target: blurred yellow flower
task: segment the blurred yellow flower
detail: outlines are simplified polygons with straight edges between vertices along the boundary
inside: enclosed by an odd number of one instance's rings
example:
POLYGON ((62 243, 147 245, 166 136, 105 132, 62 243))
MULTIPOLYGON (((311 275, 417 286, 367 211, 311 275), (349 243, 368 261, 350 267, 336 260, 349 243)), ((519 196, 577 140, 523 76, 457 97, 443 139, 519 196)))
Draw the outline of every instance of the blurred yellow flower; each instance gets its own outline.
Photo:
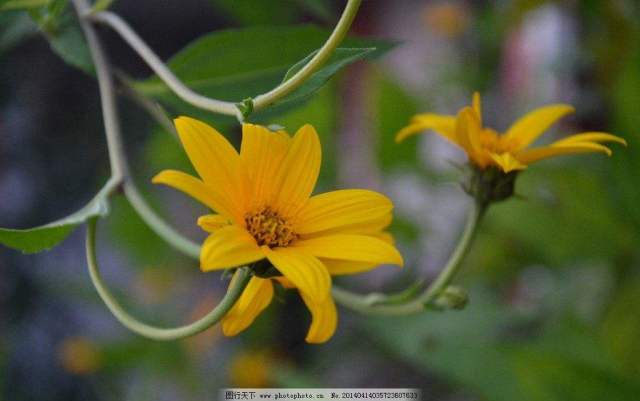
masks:
POLYGON ((102 353, 97 345, 84 337, 67 337, 58 347, 58 357, 62 366, 67 372, 79 375, 84 375, 93 373, 98 370, 102 363, 102 353))
POLYGON ((277 358, 269 351, 259 350, 254 350, 247 351, 240 351, 233 356, 231 360, 228 372, 231 386, 241 388, 262 388, 272 386, 273 384, 271 374, 275 371, 274 366, 277 362, 277 358))
POLYGON ((465 32, 469 25, 470 19, 468 8, 464 3, 454 2, 440 2, 436 3, 428 3, 425 7, 423 13, 424 21, 427 27, 439 34, 449 39, 453 39, 458 37, 465 32))
POLYGON ((400 142, 408 137, 426 130, 432 130, 465 151, 473 165, 482 170, 492 166, 498 167, 504 173, 525 169, 529 164, 551 157, 575 153, 600 152, 611 156, 611 150, 599 143, 603 142, 616 142, 626 145, 626 140, 604 132, 587 132, 576 134, 554 142, 547 146, 534 148, 528 147, 560 118, 574 111, 572 106, 564 104, 555 104, 539 108, 527 114, 515 122, 503 135, 493 129, 483 127, 482 122, 480 96, 477 92, 473 94, 472 106, 463 107, 456 116, 426 113, 415 115, 410 124, 399 131, 396 136, 396 142, 400 142))
POLYGON ((237 334, 249 326, 258 315, 272 300, 274 291, 271 276, 265 273, 264 265, 277 269, 276 276, 282 275, 297 289, 312 314, 312 322, 306 340, 312 343, 326 342, 333 334, 337 323, 337 313, 330 293, 331 275, 363 272, 385 263, 403 265, 402 257, 391 242, 390 236, 383 231, 391 222, 393 205, 387 197, 373 191, 357 189, 342 190, 311 196, 320 170, 321 148, 317 133, 311 125, 304 125, 292 138, 284 131, 273 132, 262 126, 243 123, 241 148, 239 154, 226 139, 212 127, 195 119, 180 117, 174 121, 182 143, 201 180, 179 171, 167 170, 155 176, 152 182, 171 186, 195 198, 217 213, 199 217, 198 224, 210 234, 202 246, 200 261, 202 271, 218 270, 253 264, 254 274, 239 300, 223 319, 223 332, 229 336, 237 334))

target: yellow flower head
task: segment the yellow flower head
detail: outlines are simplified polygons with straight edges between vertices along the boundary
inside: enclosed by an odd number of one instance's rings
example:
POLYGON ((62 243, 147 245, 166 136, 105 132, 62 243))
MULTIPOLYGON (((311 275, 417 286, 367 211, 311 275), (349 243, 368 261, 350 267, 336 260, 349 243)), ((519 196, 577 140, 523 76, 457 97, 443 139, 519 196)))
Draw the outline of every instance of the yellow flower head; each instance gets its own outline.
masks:
POLYGON ((62 366, 67 372, 78 375, 85 375, 94 373, 102 366, 102 354, 98 345, 83 337, 72 336, 65 339, 58 347, 58 354, 59 360, 62 366))
POLYGON ((198 224, 210 234, 202 246, 200 261, 202 271, 226 269, 249 264, 262 265, 267 262, 277 270, 277 277, 260 276, 257 270, 239 299, 223 320, 223 332, 229 336, 237 334, 249 326, 261 311, 270 304, 274 291, 274 281, 297 289, 312 314, 312 322, 306 340, 312 343, 326 342, 333 334, 337 323, 336 309, 330 293, 331 275, 363 272, 382 264, 403 265, 403 259, 384 230, 391 222, 393 205, 387 197, 373 191, 356 189, 342 190, 311 196, 318 176, 321 162, 321 146, 315 129, 309 125, 302 126, 292 138, 284 131, 273 132, 262 126, 243 123, 240 153, 215 129, 196 119, 181 117, 174 121, 182 143, 200 179, 178 171, 166 170, 154 177, 152 182, 171 186, 197 199, 216 213, 198 218, 198 224))
POLYGON ((626 145, 625 139, 603 132, 584 132, 554 142, 547 146, 534 148, 528 147, 560 118, 574 111, 572 106, 564 104, 555 104, 539 108, 527 114, 518 120, 503 134, 482 125, 481 105, 479 93, 473 95, 472 106, 463 107, 456 116, 432 114, 418 114, 413 117, 410 124, 397 133, 396 141, 399 142, 410 136, 430 129, 464 150, 475 167, 484 170, 493 166, 506 173, 525 169, 529 164, 551 157, 568 154, 592 152, 600 152, 611 156, 611 150, 599 143, 612 141, 626 145))

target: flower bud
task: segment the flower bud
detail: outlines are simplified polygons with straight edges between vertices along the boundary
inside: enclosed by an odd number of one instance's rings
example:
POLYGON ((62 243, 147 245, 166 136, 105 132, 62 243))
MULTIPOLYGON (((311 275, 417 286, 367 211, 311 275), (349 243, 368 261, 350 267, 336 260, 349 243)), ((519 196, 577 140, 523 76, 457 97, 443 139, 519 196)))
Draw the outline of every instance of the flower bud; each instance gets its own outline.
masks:
POLYGON ((505 174, 500 168, 492 167, 482 169, 471 167, 471 172, 466 183, 463 184, 463 189, 481 205, 488 205, 491 203, 506 200, 514 194, 515 184, 515 180, 520 170, 515 170, 505 174))
POLYGON ((448 286, 442 292, 434 301, 434 305, 439 308, 444 309, 454 309, 459 310, 464 309, 468 302, 468 296, 465 290, 460 287, 456 286, 448 286))

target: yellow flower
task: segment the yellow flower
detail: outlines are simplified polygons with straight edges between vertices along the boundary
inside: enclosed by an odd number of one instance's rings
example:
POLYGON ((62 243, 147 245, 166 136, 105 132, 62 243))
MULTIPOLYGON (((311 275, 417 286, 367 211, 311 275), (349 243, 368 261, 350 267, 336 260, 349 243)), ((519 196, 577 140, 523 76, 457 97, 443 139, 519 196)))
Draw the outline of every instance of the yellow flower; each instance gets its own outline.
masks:
POLYGON ((228 372, 231 386, 239 388, 264 388, 272 386, 274 373, 278 369, 273 369, 280 364, 276 355, 269 351, 257 349, 239 351, 233 356, 229 364, 228 372))
POLYGON ((59 360, 62 366, 67 372, 79 375, 91 374, 97 371, 102 364, 102 354, 98 345, 83 337, 74 337, 67 337, 58 347, 58 354, 59 360))
POLYGON ((363 272, 382 264, 403 265, 402 257, 390 241, 390 236, 383 231, 391 222, 393 205, 387 197, 373 191, 357 189, 342 190, 311 196, 320 170, 321 148, 317 133, 311 125, 304 125, 292 138, 285 131, 273 132, 262 126, 243 123, 240 153, 215 129, 195 119, 180 117, 174 121, 182 143, 200 179, 178 171, 166 170, 154 177, 153 182, 171 186, 188 194, 212 209, 216 213, 199 217, 198 224, 210 234, 202 246, 200 261, 202 271, 218 270, 253 264, 254 274, 239 300, 223 319, 223 332, 229 336, 237 334, 249 326, 257 316, 272 301, 274 279, 295 287, 311 312, 312 321, 306 340, 312 343, 326 342, 333 334, 337 323, 337 313, 330 293, 331 275, 363 272), (261 276, 256 266, 272 265, 282 277, 261 276))
POLYGON ((599 143, 604 142, 616 142, 626 145, 625 139, 603 132, 584 132, 554 142, 547 146, 534 148, 528 147, 560 118, 574 111, 572 106, 564 104, 555 104, 539 108, 527 114, 515 122, 505 133, 501 134, 491 128, 483 127, 482 122, 480 97, 477 92, 473 94, 472 106, 463 107, 456 116, 432 114, 418 114, 413 117, 410 124, 397 133, 396 142, 399 142, 410 136, 430 129, 464 150, 475 167, 484 170, 492 166, 498 167, 504 173, 525 169, 529 164, 551 157, 568 154, 592 152, 600 152, 611 156, 611 150, 599 143))

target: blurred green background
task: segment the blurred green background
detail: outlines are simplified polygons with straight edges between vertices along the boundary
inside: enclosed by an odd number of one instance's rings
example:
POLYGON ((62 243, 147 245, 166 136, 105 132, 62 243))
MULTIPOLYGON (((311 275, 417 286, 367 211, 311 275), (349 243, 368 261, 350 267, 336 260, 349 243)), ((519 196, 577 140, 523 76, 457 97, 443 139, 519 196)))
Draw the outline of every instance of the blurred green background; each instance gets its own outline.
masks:
MULTIPOLYGON (((291 132, 311 122, 322 136, 324 154, 319 192, 335 188, 373 188, 387 193, 397 205, 393 231, 408 266, 401 271, 386 266, 366 274, 335 281, 361 292, 401 290, 419 277, 434 278, 454 245, 470 202, 457 183, 461 175, 455 166, 465 157, 436 136, 422 135, 396 146, 392 137, 415 112, 456 113, 477 89, 483 94, 485 123, 501 131, 524 112, 545 104, 563 102, 575 105, 577 113, 558 124, 541 142, 580 131, 608 131, 626 138, 629 148, 615 147, 613 157, 590 155, 561 158, 533 165, 517 179, 517 197, 495 206, 488 213, 458 281, 470 292, 471 302, 463 311, 388 318, 357 315, 341 308, 338 332, 328 344, 317 346, 303 343, 310 316, 296 295, 286 295, 237 338, 224 338, 218 326, 188 340, 165 343, 143 339, 123 328, 101 303, 86 274, 82 228, 50 252, 26 256, 6 248, 0 249, 0 400, 215 400, 219 387, 419 387, 427 400, 557 401, 578 400, 634 400, 640 393, 640 155, 640 5, 636 0, 515 1, 364 0, 352 30, 351 46, 375 46, 380 50, 343 70, 312 96, 254 116, 255 121, 282 125, 291 132)), ((30 227, 62 217, 84 205, 109 176, 96 81, 74 15, 64 0, 24 12, 11 1, 0 1, 0 195, 0 227, 30 227)), ((118 0, 113 6, 165 60, 191 46, 169 64, 195 90, 230 101, 272 88, 291 66, 321 44, 342 11, 343 0, 238 0, 140 1, 118 0), (226 37, 209 33, 234 28, 226 37)), ((216 273, 202 274, 195 262, 170 249, 141 222, 123 198, 115 198, 110 216, 99 232, 99 256, 106 279, 124 304, 143 320, 169 326, 186 323, 206 313, 220 299, 227 285, 216 273)), ((175 138, 122 90, 120 101, 123 132, 135 179, 151 203, 179 230, 197 241, 205 236, 194 223, 204 209, 178 192, 150 185, 150 178, 164 168, 192 169, 175 138)), ((99 29, 115 67, 138 82, 136 88, 160 101, 170 116, 189 114, 208 120, 237 144, 240 130, 234 121, 198 111, 173 98, 151 76, 145 65, 112 31, 99 29)))

